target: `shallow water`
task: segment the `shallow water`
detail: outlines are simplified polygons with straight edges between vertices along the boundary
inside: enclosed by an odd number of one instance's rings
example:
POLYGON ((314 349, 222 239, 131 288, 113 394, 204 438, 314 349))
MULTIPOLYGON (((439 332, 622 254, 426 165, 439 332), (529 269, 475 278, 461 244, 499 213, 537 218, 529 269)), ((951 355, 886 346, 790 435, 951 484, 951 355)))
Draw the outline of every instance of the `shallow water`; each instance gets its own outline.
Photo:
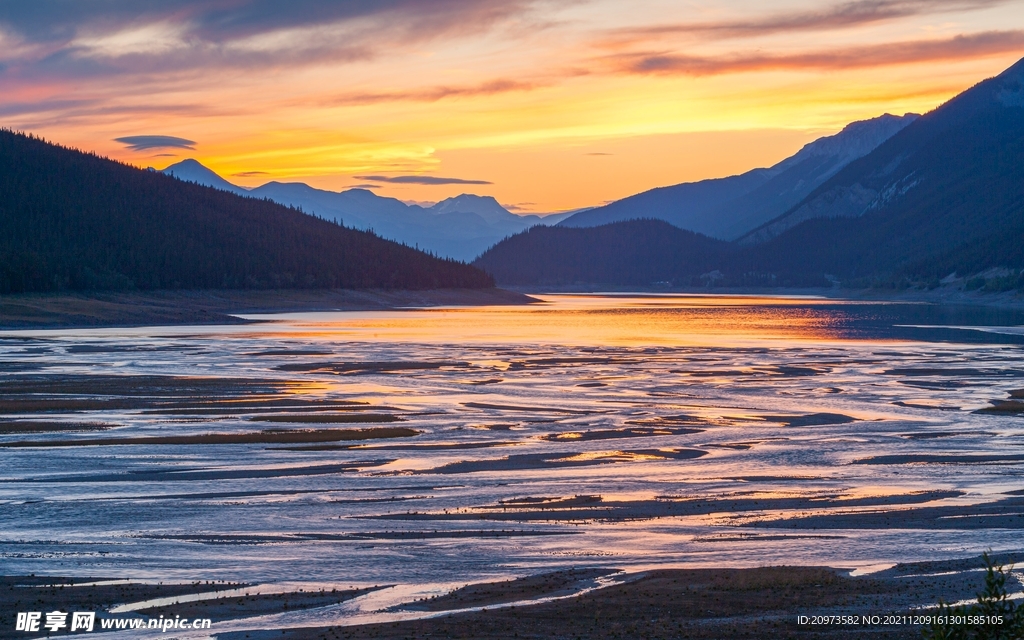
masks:
POLYGON ((430 593, 450 585, 572 566, 629 567, 810 564, 863 568, 1017 548, 1024 523, 1024 416, 975 413, 1024 386, 1024 315, 1010 311, 795 298, 613 295, 547 296, 536 306, 264 315, 251 325, 3 332, 0 338, 0 445, 30 442, 40 446, 0 447, 0 552, 4 573, 116 577, 149 580, 218 580, 336 586, 402 584, 409 593, 430 593), (295 431, 393 428, 414 429, 419 435, 354 441, 327 438, 309 442, 295 431), (142 437, 255 434, 239 445, 138 440, 142 437))

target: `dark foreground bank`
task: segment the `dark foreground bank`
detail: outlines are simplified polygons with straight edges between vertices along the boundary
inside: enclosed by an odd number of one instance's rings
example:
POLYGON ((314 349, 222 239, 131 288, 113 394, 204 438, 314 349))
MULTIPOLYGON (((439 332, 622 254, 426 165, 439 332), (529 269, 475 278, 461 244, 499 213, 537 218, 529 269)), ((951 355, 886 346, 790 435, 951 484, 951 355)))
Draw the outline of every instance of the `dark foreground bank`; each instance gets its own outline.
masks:
POLYGON ((524 294, 491 288, 487 289, 442 289, 417 291, 357 290, 221 290, 199 291, 101 292, 54 294, 0 295, 0 329, 42 329, 49 328, 134 326, 184 324, 237 324, 247 322, 233 314, 272 313, 311 311, 352 311, 379 310, 409 307, 506 305, 531 303, 535 300, 524 294))
MULTIPOLYGON (((321 589, 284 592, 272 586, 201 582, 159 585, 50 577, 0 577, 0 638, 39 636, 15 631, 15 612, 29 610, 58 611, 97 611, 97 619, 137 620, 143 629, 150 619, 211 619, 211 634, 219 640, 274 638, 284 640, 447 638, 463 639, 646 638, 845 638, 921 638, 927 617, 936 615, 936 602, 973 600, 986 586, 982 559, 972 559, 904 564, 866 576, 853 577, 846 571, 823 567, 768 567, 745 569, 672 569, 625 573, 612 568, 567 570, 499 582, 473 584, 433 598, 403 603, 373 613, 388 621, 360 625, 265 629, 258 620, 247 624, 246 618, 329 607, 392 588, 388 585, 358 588, 326 585, 321 589), (199 601, 176 601, 178 597, 203 594, 199 601), (163 597, 161 605, 144 602, 163 597)), ((1005 591, 1012 595, 1022 590, 1018 579, 1010 575, 1005 591)), ((1001 557, 1000 563, 1020 559, 1017 554, 1001 557)))
MULTIPOLYGON (((422 619, 344 627, 298 629, 261 634, 234 633, 218 636, 223 640, 240 640, 244 638, 279 638, 283 640, 444 638, 469 639, 544 638, 630 639, 679 638, 920 638, 922 626, 913 624, 812 624, 818 615, 905 615, 911 599, 906 597, 906 586, 893 579, 852 578, 830 568, 804 567, 769 567, 752 569, 657 570, 626 577, 625 582, 571 597, 534 605, 487 608, 484 602, 479 610, 422 619), (800 624, 800 616, 808 616, 806 624, 800 624)), ((493 605, 503 601, 523 599, 515 582, 489 584, 493 605)), ((934 583, 913 585, 920 596, 951 587, 934 583)))

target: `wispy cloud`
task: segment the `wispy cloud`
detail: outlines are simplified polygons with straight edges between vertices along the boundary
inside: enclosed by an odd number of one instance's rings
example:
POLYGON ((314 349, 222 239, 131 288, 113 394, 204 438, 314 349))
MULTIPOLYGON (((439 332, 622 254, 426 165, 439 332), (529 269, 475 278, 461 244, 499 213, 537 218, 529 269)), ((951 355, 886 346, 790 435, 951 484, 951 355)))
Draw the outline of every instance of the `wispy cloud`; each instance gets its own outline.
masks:
POLYGON ((901 64, 955 60, 1024 50, 1024 30, 994 31, 931 40, 910 41, 812 51, 789 54, 742 53, 718 56, 699 56, 674 53, 637 53, 612 56, 619 70, 627 73, 702 76, 756 71, 846 69, 889 66, 901 64))
POLYGON ((102 3, 70 2, 63 0, 35 0, 30 3, 4 3, 0 9, 0 22, 32 41, 68 42, 80 33, 116 32, 164 23, 181 25, 187 37, 213 42, 238 40, 266 33, 369 18, 384 17, 411 22, 421 28, 445 26, 461 14, 463 25, 506 15, 529 4, 521 0, 514 0, 498 3, 481 0, 346 0, 294 0, 284 3, 273 0, 240 0, 213 2, 206 0, 176 0, 170 3, 151 0, 106 0, 102 3))
POLYGON ((520 202, 522 203, 510 204, 503 204, 502 206, 507 210, 511 212, 532 212, 531 208, 537 204, 533 202, 520 202))
POLYGON ((498 79, 470 86, 438 86, 400 91, 354 93, 342 94, 327 98, 321 103, 329 105, 352 105, 371 104, 383 102, 435 102, 447 98, 474 97, 521 91, 531 91, 545 85, 539 83, 505 79, 498 79))
POLYGON ((505 20, 528 11, 539 0, 377 0, 370 2, 363 0, 294 0, 284 3, 273 0, 239 0, 212 2, 205 0, 179 0, 171 3, 152 0, 108 0, 98 3, 40 0, 29 3, 0 3, 0 32, 18 48, 0 47, 0 67, 23 77, 72 74, 78 77, 220 68, 286 67, 328 61, 332 63, 363 60, 437 39, 484 32, 505 20))
POLYGON ((268 172, 262 171, 244 171, 246 172, 233 173, 231 177, 252 177, 264 175, 268 175, 268 172))
POLYGON ((825 31, 855 27, 920 15, 929 15, 942 12, 967 11, 987 8, 1006 3, 1010 0, 855 0, 818 9, 768 14, 760 17, 703 22, 664 24, 646 27, 615 30, 605 42, 606 46, 619 47, 638 42, 646 42, 668 36, 690 36, 706 39, 746 38, 796 32, 825 31))
POLYGON ((154 149, 158 149, 177 148, 181 149, 194 150, 196 142, 188 139, 173 136, 155 135, 143 135, 139 136, 130 136, 115 138, 114 141, 124 144, 130 151, 144 151, 154 149))
POLYGON ((43 113, 58 112, 70 109, 75 109, 92 103, 81 100, 58 100, 45 100, 37 102, 12 102, 5 104, 0 104, 0 116, 18 116, 28 114, 36 114, 43 113))
POLYGON ((494 183, 487 181, 445 177, 417 175, 392 176, 366 175, 364 176, 356 176, 357 179, 372 182, 402 184, 431 185, 450 185, 454 184, 477 185, 489 185, 494 183))

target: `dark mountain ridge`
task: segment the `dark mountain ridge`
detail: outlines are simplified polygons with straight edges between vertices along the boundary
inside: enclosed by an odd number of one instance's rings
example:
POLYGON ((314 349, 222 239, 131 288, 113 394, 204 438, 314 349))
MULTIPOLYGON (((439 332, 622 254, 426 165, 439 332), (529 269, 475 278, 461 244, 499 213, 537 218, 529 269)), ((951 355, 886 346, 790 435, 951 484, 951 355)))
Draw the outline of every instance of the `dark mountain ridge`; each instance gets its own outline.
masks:
POLYGON ((509 238, 486 251, 474 264, 492 274, 498 281, 508 285, 555 285, 585 283, 645 286, 655 282, 681 284, 700 284, 700 275, 713 269, 731 252, 731 244, 675 227, 661 220, 647 220, 633 220, 586 228, 537 226, 509 238))
POLYGON ((785 212, 854 160, 867 154, 917 118, 917 114, 907 114, 901 117, 885 114, 876 118, 851 123, 837 134, 823 137, 805 145, 796 154, 768 168, 758 168, 739 175, 657 188, 599 207, 576 214, 561 222, 561 226, 585 227, 632 219, 652 218, 664 220, 678 227, 725 240, 734 240, 785 212))
POLYGON ((740 240, 740 244, 753 245, 747 266, 790 273, 831 273, 849 279, 888 277, 941 278, 956 272, 962 275, 994 267, 1024 267, 1020 250, 1024 233, 1024 98, 1024 59, 997 77, 981 82, 913 123, 864 157, 847 166, 790 211, 740 240))
MULTIPOLYGON (((670 280, 684 287, 701 275, 718 270, 717 284, 741 286, 825 286, 838 283, 851 286, 884 286, 931 285, 986 273, 997 273, 1012 286, 1024 285, 1024 59, 997 76, 980 83, 904 127, 868 153, 848 163, 785 212, 729 245, 718 245, 718 257, 704 254, 698 269, 662 271, 651 280, 670 280)), ((506 266, 494 263, 501 244, 477 263, 498 276, 499 283, 509 276, 506 266)), ((518 263, 527 265, 538 250, 519 241, 518 263)), ((638 258, 662 265, 668 257, 660 254, 638 258)), ((613 229, 591 230, 594 238, 614 236, 613 229)), ((644 256, 643 248, 623 249, 632 255, 644 256)), ((616 282, 603 272, 600 283, 616 282)), ((633 238, 643 234, 632 228, 633 238)))
POLYGON ((188 183, 7 130, 0 135, 0 293, 92 289, 353 288, 418 289, 441 288, 479 288, 493 286, 493 279, 473 267, 450 260, 442 260, 362 231, 352 230, 267 201, 188 183))
POLYGON ((775 174, 771 169, 757 168, 739 175, 655 188, 617 201, 576 214, 559 223, 563 227, 591 227, 629 220, 656 219, 665 221, 680 229, 685 229, 708 235, 714 233, 717 228, 715 221, 711 219, 711 213, 724 202, 730 202, 752 191, 768 182, 775 174))

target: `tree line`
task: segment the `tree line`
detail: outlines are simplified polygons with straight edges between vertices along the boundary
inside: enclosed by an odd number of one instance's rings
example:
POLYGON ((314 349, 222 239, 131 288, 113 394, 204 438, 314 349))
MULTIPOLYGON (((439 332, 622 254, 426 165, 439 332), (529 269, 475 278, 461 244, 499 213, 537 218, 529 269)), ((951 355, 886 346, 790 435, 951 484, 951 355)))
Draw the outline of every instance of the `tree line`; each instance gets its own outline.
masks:
POLYGON ((437 258, 366 232, 344 227, 265 200, 243 197, 53 144, 33 136, 2 130, 0 134, 0 293, 101 289, 349 288, 415 289, 492 287, 493 278, 473 267, 453 260, 437 258))

